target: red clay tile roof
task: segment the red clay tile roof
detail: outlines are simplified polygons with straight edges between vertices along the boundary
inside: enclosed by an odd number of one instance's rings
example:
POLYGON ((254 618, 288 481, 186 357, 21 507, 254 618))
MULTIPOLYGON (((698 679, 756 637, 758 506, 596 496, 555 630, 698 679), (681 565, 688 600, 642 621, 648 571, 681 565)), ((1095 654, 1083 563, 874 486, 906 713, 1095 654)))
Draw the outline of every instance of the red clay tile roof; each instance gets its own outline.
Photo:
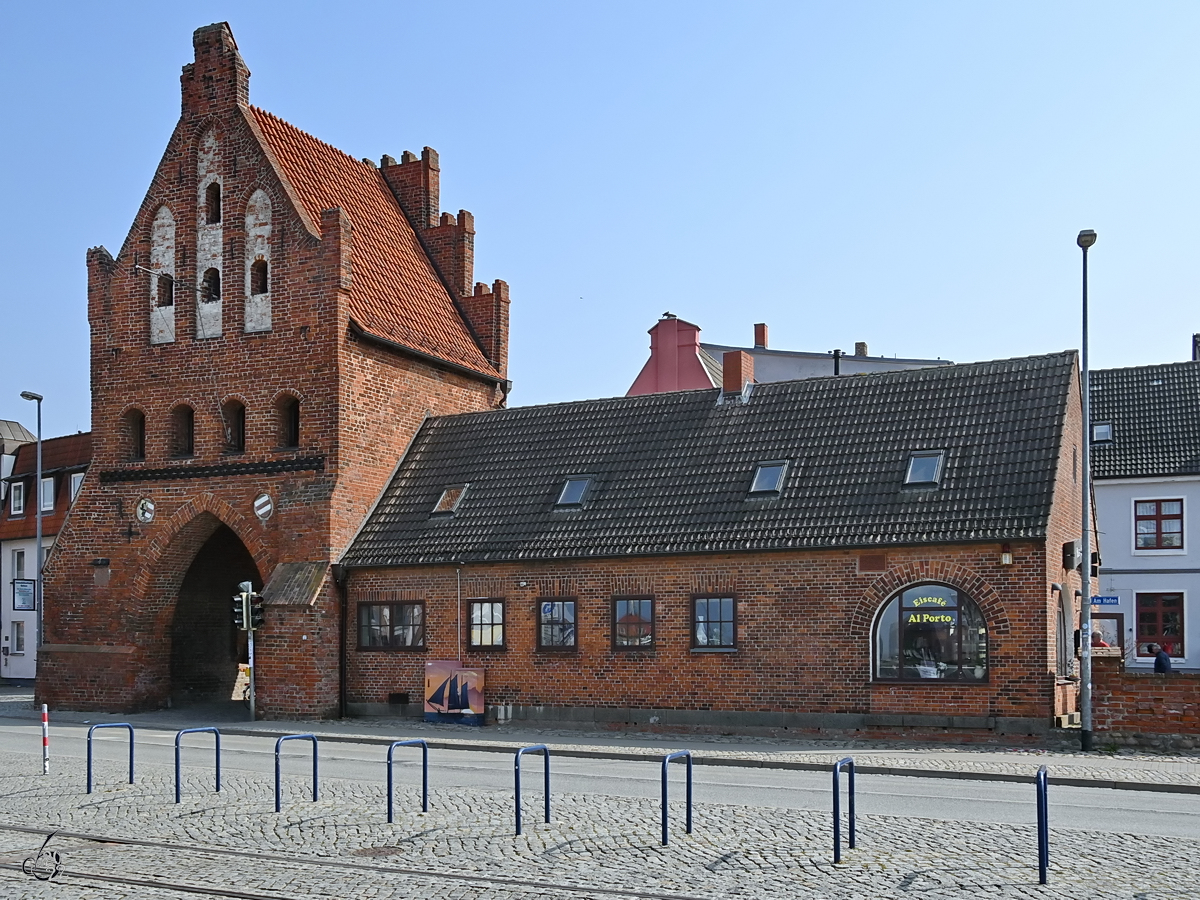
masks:
MULTIPOLYGON (((44 472, 66 468, 87 466, 91 462, 92 452, 92 436, 90 431, 59 437, 44 439, 42 445, 42 467, 44 472)), ((14 462, 13 475, 32 474, 36 471, 36 443, 23 444, 19 449, 14 462)))
POLYGON ((288 181, 314 223, 320 223, 322 211, 340 206, 349 216, 353 229, 353 282, 349 309, 354 320, 368 333, 494 377, 500 376, 480 349, 378 169, 353 158, 261 109, 250 107, 255 122, 283 171, 278 173, 288 181))
MULTIPOLYGON (((36 470, 36 444, 30 443, 19 447, 14 464, 13 476, 25 475, 26 504, 24 514, 13 518, 10 503, 6 500, 0 510, 0 540, 11 540, 33 538, 36 532, 35 493, 32 477, 36 470)), ((43 472, 48 475, 69 469, 81 470, 90 463, 92 454, 91 433, 87 432, 43 440, 43 472)), ((55 509, 43 513, 43 535, 50 538, 60 530, 70 505, 70 481, 64 474, 56 477, 55 509)))

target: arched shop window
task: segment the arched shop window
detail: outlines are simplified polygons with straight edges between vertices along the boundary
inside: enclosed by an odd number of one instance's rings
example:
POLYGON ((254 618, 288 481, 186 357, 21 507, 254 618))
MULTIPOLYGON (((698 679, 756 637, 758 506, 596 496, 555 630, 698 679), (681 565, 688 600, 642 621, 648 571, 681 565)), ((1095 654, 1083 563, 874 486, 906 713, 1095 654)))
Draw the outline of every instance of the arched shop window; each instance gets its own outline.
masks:
POLYGON ((988 678, 988 646, 986 625, 977 605, 961 591, 939 584, 922 584, 904 589, 886 602, 877 618, 874 635, 874 677, 878 680, 901 681, 922 681, 930 679, 977 682, 988 678))

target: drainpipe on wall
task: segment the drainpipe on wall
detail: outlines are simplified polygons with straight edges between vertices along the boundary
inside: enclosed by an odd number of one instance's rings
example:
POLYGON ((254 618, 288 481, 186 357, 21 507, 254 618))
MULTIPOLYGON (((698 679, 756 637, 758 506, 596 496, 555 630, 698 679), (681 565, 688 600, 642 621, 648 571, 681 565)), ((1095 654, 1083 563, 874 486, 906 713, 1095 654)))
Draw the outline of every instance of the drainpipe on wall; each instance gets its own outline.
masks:
POLYGON ((338 591, 339 597, 339 697, 338 711, 339 718, 345 718, 347 714, 347 678, 346 671, 347 665, 346 642, 348 595, 347 585, 349 570, 341 564, 331 564, 331 573, 338 591))

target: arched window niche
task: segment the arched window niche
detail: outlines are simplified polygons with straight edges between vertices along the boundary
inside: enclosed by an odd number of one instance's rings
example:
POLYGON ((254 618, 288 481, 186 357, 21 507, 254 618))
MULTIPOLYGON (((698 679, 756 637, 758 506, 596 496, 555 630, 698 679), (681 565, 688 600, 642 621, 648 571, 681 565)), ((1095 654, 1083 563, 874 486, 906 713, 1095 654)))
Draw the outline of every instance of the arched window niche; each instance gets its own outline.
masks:
POLYGON ((146 453, 146 417, 142 410, 134 408, 127 411, 122 417, 122 439, 123 455, 126 460, 133 461, 140 461, 145 459, 146 453))
POLYGON ((880 681, 917 681, 941 680, 965 682, 980 682, 988 680, 988 640, 986 623, 976 603, 960 590, 942 584, 926 583, 905 588, 890 598, 879 611, 874 630, 874 678, 880 681))
POLYGON ((277 402, 276 407, 278 434, 278 449, 298 449, 300 445, 300 400, 293 395, 285 394, 277 402))
POLYGON ((213 181, 205 188, 205 202, 206 224, 216 224, 221 222, 222 218, 222 209, 221 186, 219 182, 213 181))
POLYGON ((171 413, 172 439, 171 444, 172 456, 179 458, 188 458, 194 456, 195 450, 195 441, 194 410, 186 404, 181 404, 173 409, 171 413))

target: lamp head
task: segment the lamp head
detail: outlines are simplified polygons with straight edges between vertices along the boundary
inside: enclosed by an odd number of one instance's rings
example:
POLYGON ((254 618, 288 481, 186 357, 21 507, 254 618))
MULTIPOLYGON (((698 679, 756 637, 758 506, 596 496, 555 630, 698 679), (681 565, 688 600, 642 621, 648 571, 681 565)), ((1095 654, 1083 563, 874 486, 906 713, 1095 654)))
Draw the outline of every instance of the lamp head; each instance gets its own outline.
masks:
POLYGON ((1077 238, 1077 243, 1079 247, 1085 250, 1093 245, 1097 239, 1097 235, 1095 231, 1089 229, 1080 231, 1077 238))
POLYGON ((30 401, 35 401, 40 402, 44 399, 42 395, 29 391, 24 391, 19 395, 24 399, 30 401))

